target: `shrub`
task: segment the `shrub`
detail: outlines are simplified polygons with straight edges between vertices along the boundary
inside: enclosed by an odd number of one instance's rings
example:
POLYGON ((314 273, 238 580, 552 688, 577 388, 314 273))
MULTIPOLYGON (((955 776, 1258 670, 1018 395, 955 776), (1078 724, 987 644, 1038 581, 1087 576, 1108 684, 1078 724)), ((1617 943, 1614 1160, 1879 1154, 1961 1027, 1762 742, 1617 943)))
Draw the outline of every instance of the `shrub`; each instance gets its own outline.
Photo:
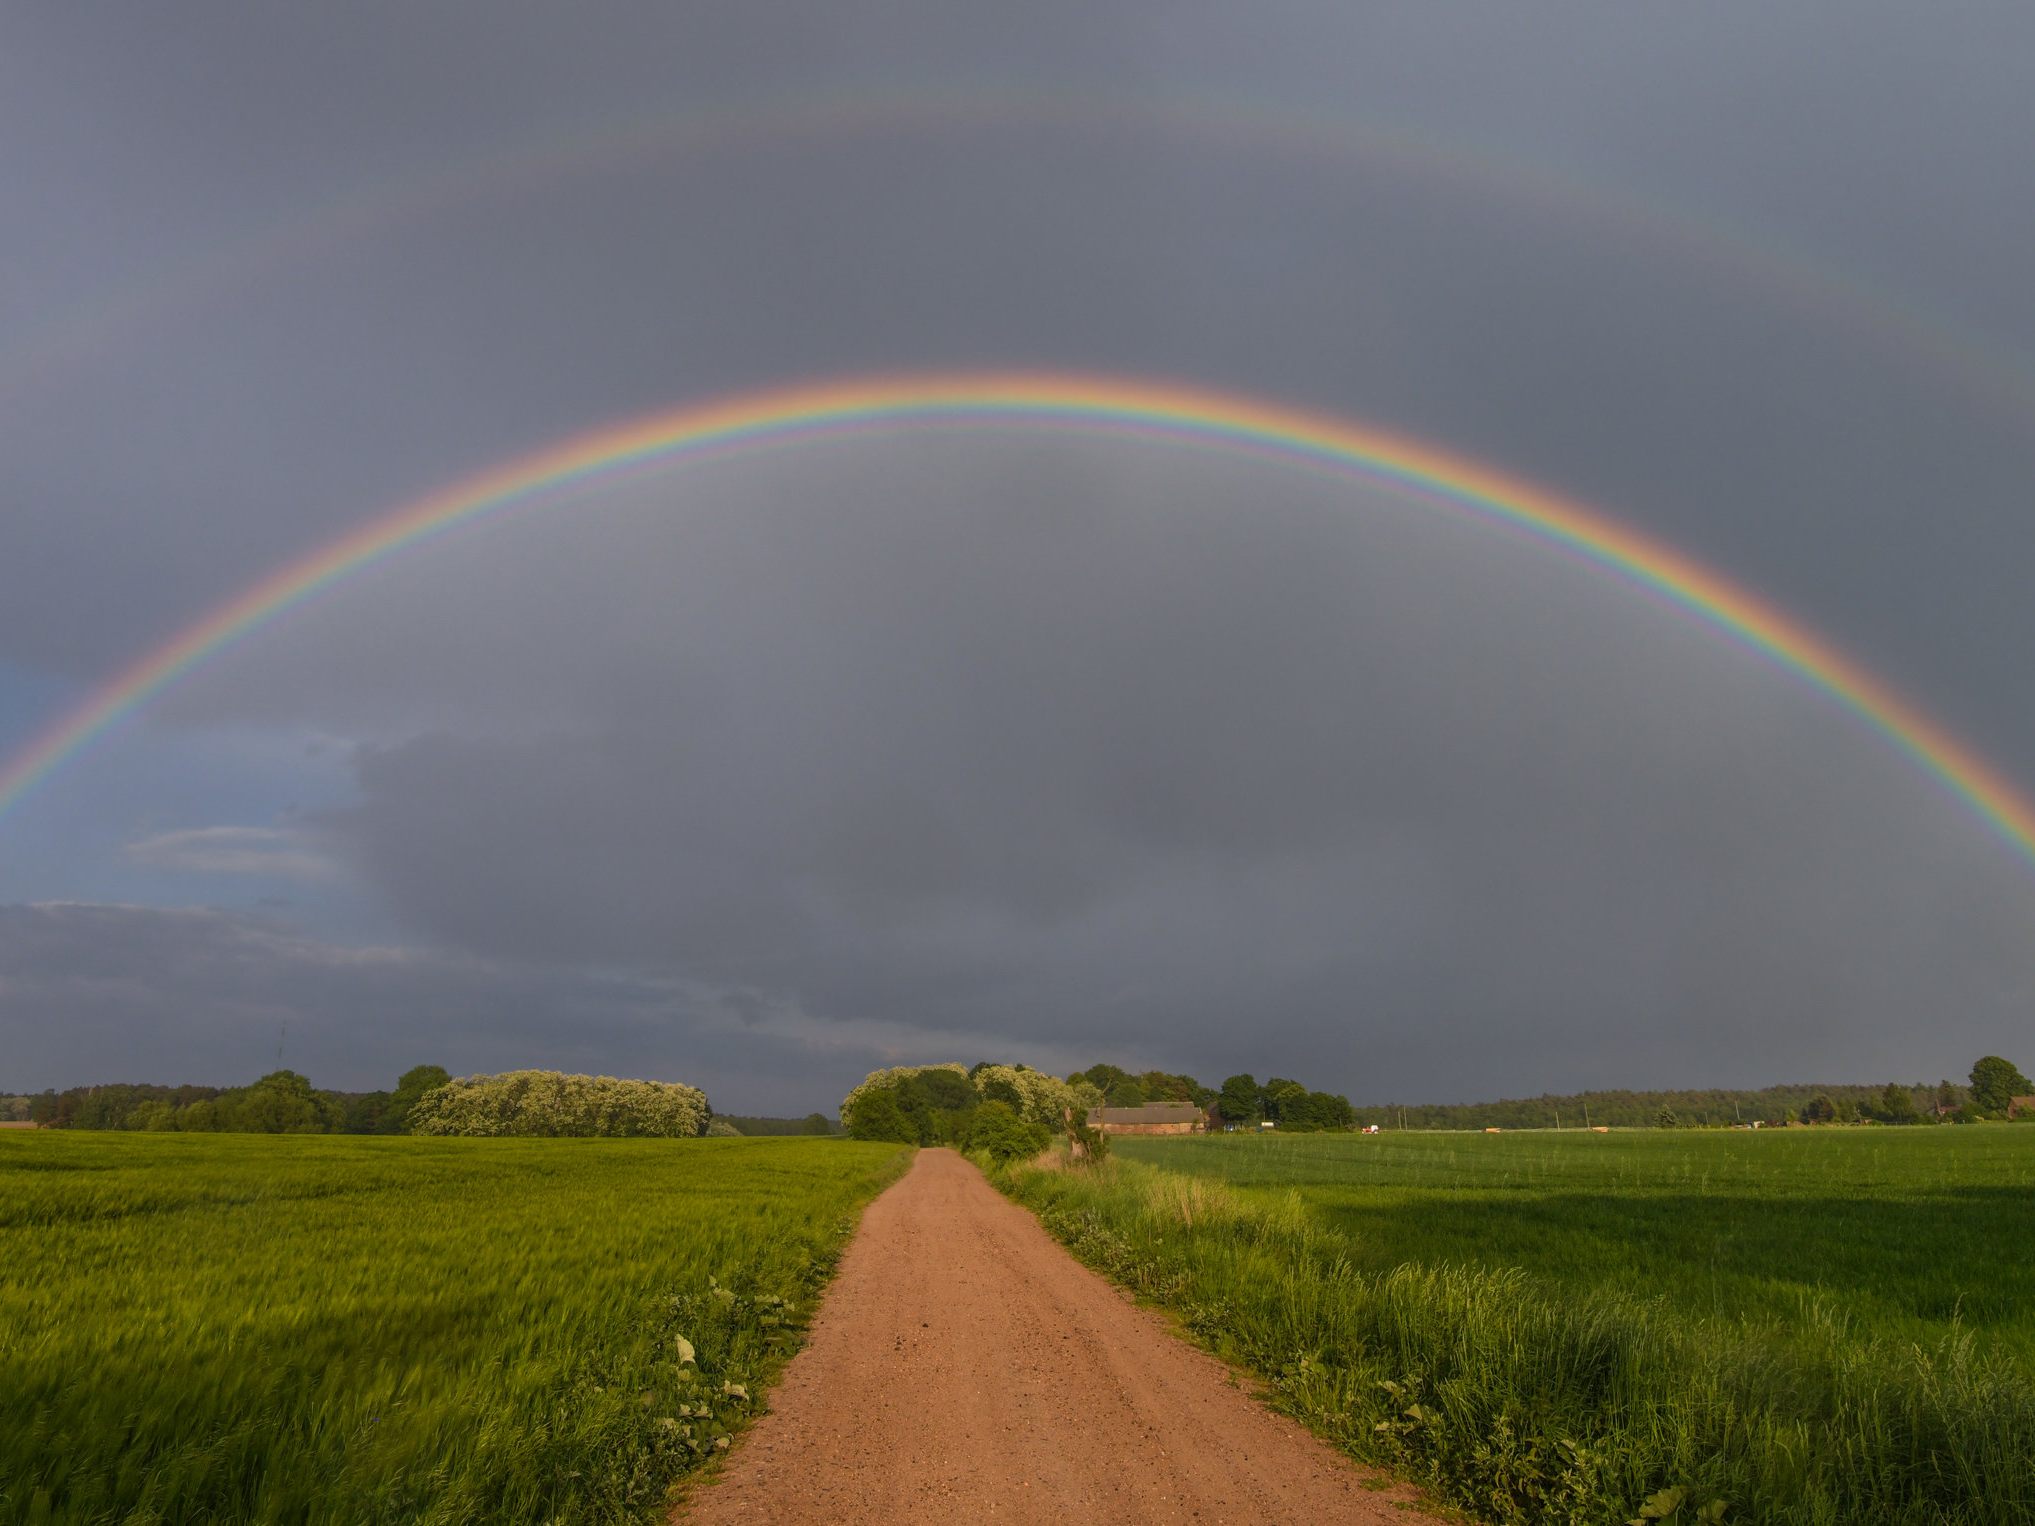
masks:
POLYGON ((974 1075, 976 1091, 985 1101, 994 1098, 1004 1101, 1025 1120, 1042 1126, 1050 1133, 1061 1129, 1066 1111, 1073 1105, 1073 1094, 1068 1084, 1051 1075, 1025 1068, 1002 1065, 984 1065, 974 1075), (1014 1093, 1018 1100, 1012 1104, 1009 1097, 1014 1093))
MULTIPOLYGON (((859 1140, 913 1144, 919 1143, 919 1133, 915 1122, 906 1118, 899 1106, 894 1091, 884 1088, 868 1092, 855 1106, 849 1129, 850 1136, 859 1140)), ((849 1111, 844 1103, 844 1114, 849 1111)))
POLYGON ((461 1078, 424 1093, 409 1112, 409 1132, 428 1135, 619 1136, 695 1137, 706 1131, 711 1111, 702 1091, 682 1084, 530 1070, 461 1078))
POLYGON ((1109 1155, 1109 1135, 1087 1124, 1087 1108, 1077 1106, 1071 1117, 1070 1138, 1079 1151, 1074 1157, 1089 1166, 1100 1164, 1109 1155))
POLYGON ((1045 1149, 1052 1135, 1044 1126, 1024 1120, 1003 1101, 992 1100, 983 1102, 975 1111, 967 1142, 968 1151, 985 1155, 998 1165, 1031 1158, 1045 1149))

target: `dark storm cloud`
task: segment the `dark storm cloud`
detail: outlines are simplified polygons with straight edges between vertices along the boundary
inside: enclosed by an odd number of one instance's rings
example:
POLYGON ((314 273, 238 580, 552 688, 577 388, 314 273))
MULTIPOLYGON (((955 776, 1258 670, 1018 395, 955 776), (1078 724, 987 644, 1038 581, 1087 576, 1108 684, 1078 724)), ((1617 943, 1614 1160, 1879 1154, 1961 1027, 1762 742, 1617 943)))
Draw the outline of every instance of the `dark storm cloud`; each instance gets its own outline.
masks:
MULTIPOLYGON (((819 1022, 777 996, 689 981, 499 963, 454 952, 334 945, 278 919, 199 909, 56 903, 0 907, 0 998, 10 1019, 3 1088, 19 1090, 112 1080, 241 1084, 282 1063, 311 1075, 320 1085, 356 1089, 383 1087, 412 1063, 442 1063, 462 1074, 531 1066, 677 1079, 704 1086, 722 1111, 832 1108, 853 1080, 926 1044, 974 1038, 882 1023, 819 1022)), ((1073 1066, 1072 1052, 1027 1038, 1024 1048, 1045 1062, 1073 1066)))
POLYGON ((2019 932, 2035 904, 2022 867, 1858 721, 1806 687, 1621 585, 1522 541, 1365 488, 1143 445, 950 439, 859 443, 688 472, 518 524, 337 597, 263 655, 235 658, 184 697, 191 717, 350 713, 362 733, 359 804, 320 823, 415 934, 490 960, 625 967, 770 995, 818 1023, 887 1024, 909 1054, 1089 1047, 1224 1070, 1271 1045, 1369 1095, 1418 1093, 1443 1071, 1477 1093, 1690 1071, 1744 1080, 1827 1068, 1921 1071, 2012 1030, 2035 973, 2019 932), (435 695, 461 727, 412 727, 435 695))
MULTIPOLYGON (((1710 7, 1670 16, 1509 7, 863 7, 194 7, 110 20, 73 7, 13 18, 0 57, 0 205, 11 233, 0 310, 0 668, 92 678, 278 564, 390 505, 547 440, 672 401, 815 374, 988 363, 1172 374, 1378 419, 1579 493, 1744 577, 1887 672, 2022 777, 2035 778, 2030 419, 2030 116, 2016 39, 1923 15, 1710 7), (642 139, 630 156, 539 152, 706 108, 840 96, 883 104, 807 127, 642 139), (1280 143, 1135 105, 1249 100, 1371 133, 1280 143), (1824 258, 1960 318, 2007 361, 1926 333, 1814 270, 1824 258), (250 236, 343 203, 345 233, 249 261, 250 236), (392 216, 375 197, 438 164, 474 165, 392 216), (1042 102, 1031 114, 900 107, 975 94, 1042 102), (1609 190, 1550 193, 1522 164, 1609 190)), ((1488 535, 1415 523, 1272 473, 1133 449, 1040 440, 872 446, 677 475, 542 525, 477 532, 362 579, 203 672, 155 711, 157 726, 332 733, 357 745, 357 802, 279 828, 264 809, 183 821, 140 810, 123 859, 192 883, 329 863, 383 906, 410 1001, 482 1065, 558 1026, 623 1059, 826 1089, 871 1057, 966 1051, 1273 1065, 1377 1095, 1687 1076, 1874 1075, 1995 1043, 2029 1001, 2025 874, 1851 718, 1632 595, 1488 535)), ((78 912, 71 946, 241 948, 272 1006, 381 1055, 395 1040, 344 1015, 373 991, 328 933, 78 912)), ((87 1014, 43 1056, 72 1080, 157 1007, 106 1005, 84 953, 34 988, 39 1014, 87 1014)), ((228 957, 176 980, 193 1011, 237 1004, 228 957)))

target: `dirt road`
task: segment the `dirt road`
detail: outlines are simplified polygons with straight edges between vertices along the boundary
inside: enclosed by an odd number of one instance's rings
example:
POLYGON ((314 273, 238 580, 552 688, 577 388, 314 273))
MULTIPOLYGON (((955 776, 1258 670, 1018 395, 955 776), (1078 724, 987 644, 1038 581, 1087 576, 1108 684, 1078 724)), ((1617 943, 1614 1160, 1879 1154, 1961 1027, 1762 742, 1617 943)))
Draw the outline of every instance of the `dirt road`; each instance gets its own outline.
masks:
POLYGON ((1291 1421, 1265 1410, 1217 1363, 1072 1259, 1029 1215, 994 1191, 973 1166, 951 1151, 924 1150, 905 1177, 870 1206, 817 1315, 810 1339, 770 1398, 770 1411, 737 1445, 719 1479, 702 1487, 675 1518, 691 1523, 953 1522, 958 1520, 1155 1522, 1217 1520, 1419 1523, 1425 1517, 1291 1421))

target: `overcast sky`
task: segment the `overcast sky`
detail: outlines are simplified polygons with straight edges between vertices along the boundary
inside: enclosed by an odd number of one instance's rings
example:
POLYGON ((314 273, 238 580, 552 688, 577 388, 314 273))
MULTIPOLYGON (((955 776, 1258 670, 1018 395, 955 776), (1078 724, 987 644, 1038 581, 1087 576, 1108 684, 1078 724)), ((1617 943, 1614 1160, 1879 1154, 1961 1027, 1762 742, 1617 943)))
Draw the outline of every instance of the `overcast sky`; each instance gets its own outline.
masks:
MULTIPOLYGON (((243 1082, 283 1059, 327 1086, 374 1086, 425 1060, 465 1072, 537 1065, 694 1081, 729 1112, 825 1109, 873 1065, 952 1058, 1290 1074, 1363 1100, 1469 1099, 1589 1087, 1958 1076, 1988 1050, 2035 1059, 2035 868, 1855 715, 1684 613, 1526 540, 1375 486, 1164 443, 990 428, 894 431, 671 468, 394 557, 203 665, 0 817, 0 1091, 111 1080, 243 1082)), ((2035 18, 2023 6, 1182 5, 193 4, 167 9, 15 5, 0 26, 0 756, 22 744, 98 680, 277 566, 449 481, 618 418, 763 385, 935 367, 1049 368, 1186 381, 1371 422, 1550 486, 1702 559, 1808 623, 2035 790, 2035 157, 2035 18)))

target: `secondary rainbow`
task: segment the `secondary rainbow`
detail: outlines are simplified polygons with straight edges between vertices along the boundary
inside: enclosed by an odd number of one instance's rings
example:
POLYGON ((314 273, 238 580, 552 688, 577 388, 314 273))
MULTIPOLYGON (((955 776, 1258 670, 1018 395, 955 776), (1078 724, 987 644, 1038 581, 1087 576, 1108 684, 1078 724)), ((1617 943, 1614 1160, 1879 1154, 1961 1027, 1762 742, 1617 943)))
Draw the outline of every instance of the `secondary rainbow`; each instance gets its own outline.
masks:
POLYGON ((1339 417, 1167 382, 1065 374, 963 373, 857 378, 762 391, 675 409, 590 432, 471 478, 388 514, 265 577, 123 669, 0 766, 0 813, 129 713, 216 652, 351 574, 487 515, 562 502, 613 477, 709 455, 795 445, 835 436, 936 426, 1033 427, 1134 435, 1260 455, 1289 464, 1387 483, 1552 544, 1652 590, 1802 677, 1869 723, 1960 797, 2010 846, 2035 865, 2035 806, 1997 769, 1821 637, 1738 585, 1665 544, 1525 481, 1424 443, 1339 417))

